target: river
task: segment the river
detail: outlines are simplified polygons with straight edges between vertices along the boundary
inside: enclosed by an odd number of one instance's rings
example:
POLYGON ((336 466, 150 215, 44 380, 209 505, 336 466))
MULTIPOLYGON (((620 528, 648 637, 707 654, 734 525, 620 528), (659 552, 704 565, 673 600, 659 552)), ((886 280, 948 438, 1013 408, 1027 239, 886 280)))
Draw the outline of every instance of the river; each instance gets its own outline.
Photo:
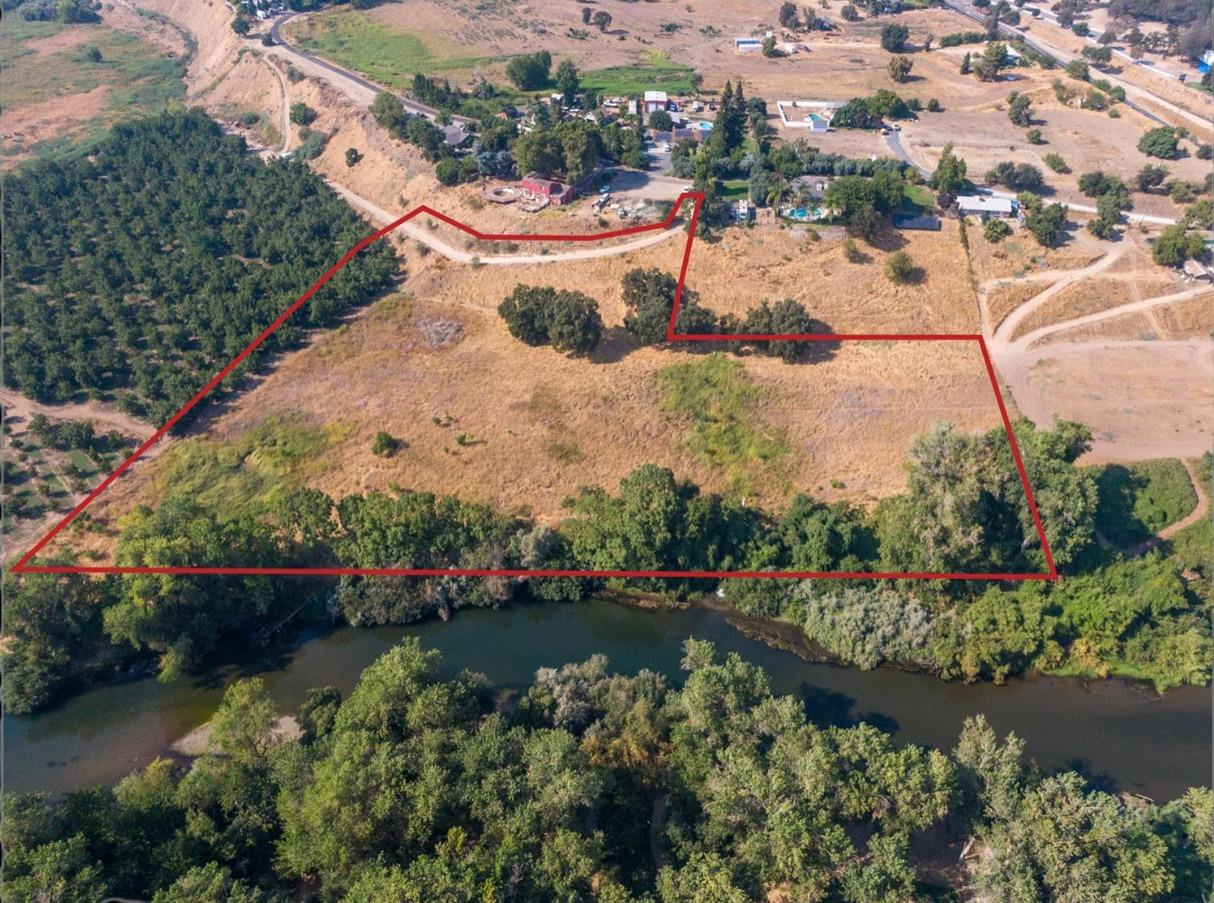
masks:
POLYGON ((284 714, 295 709, 308 687, 331 684, 348 694, 363 669, 406 635, 419 635, 423 644, 441 651, 446 674, 475 669, 505 688, 528 686, 537 667, 583 660, 595 652, 607 654, 612 670, 629 673, 647 667, 680 681, 681 642, 689 636, 713 641, 720 652, 734 651, 766 669, 775 692, 799 694, 815 722, 841 724, 864 720, 895 733, 902 740, 951 750, 965 716, 982 712, 1000 734, 1013 730, 1026 741, 1026 754, 1048 769, 1076 767, 1110 786, 1166 801, 1211 779, 1211 709, 1209 688, 1184 687, 1160 697, 1120 681, 1083 682, 1048 678, 1014 681, 1006 685, 946 683, 934 677, 886 669, 867 671, 811 662, 742 635, 717 610, 649 611, 598 600, 571 604, 518 604, 506 609, 461 611, 448 622, 433 621, 404 628, 343 628, 283 650, 274 660, 167 684, 148 678, 95 688, 39 715, 4 718, 4 786, 11 791, 43 790, 55 793, 118 779, 164 753, 171 742, 208 719, 220 700, 224 685, 239 676, 260 672, 284 714))

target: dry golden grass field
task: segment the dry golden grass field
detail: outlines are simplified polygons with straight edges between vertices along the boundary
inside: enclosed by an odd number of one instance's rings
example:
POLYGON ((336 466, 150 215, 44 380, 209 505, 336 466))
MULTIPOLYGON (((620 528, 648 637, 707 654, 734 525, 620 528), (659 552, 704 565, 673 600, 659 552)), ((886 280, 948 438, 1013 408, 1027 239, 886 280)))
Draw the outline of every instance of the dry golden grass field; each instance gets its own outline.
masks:
MULTIPOLYGON (((674 272, 683 246, 676 240, 631 254, 566 264, 519 267, 472 266, 424 257, 399 292, 277 363, 271 371, 183 443, 222 454, 287 421, 315 436, 314 452, 292 478, 335 495, 393 485, 461 495, 550 521, 561 518, 563 500, 585 485, 611 486, 640 463, 660 463, 712 490, 734 492, 765 506, 778 507, 798 491, 867 505, 904 487, 904 462, 911 438, 943 419, 975 432, 997 426, 999 411, 975 343, 851 342, 832 347, 828 360, 788 365, 775 358, 748 355, 737 359, 756 396, 745 428, 773 454, 726 464, 703 457, 689 445, 694 417, 663 410, 659 373, 675 364, 706 360, 698 350, 638 347, 622 328, 621 276, 633 266, 658 266, 674 272), (495 309, 517 283, 576 288, 598 299, 606 327, 604 341, 590 358, 569 358, 546 347, 530 348, 510 336, 495 309), (382 429, 404 443, 390 458, 371 454, 372 438, 382 429)), ((923 285, 896 289, 881 274, 881 252, 860 266, 843 262, 835 239, 815 243, 781 232, 763 242, 743 231, 715 245, 696 243, 688 282, 711 307, 740 310, 764 297, 797 296, 837 331, 976 331, 976 303, 966 281, 948 291, 945 278, 960 251, 954 234, 917 236, 906 249, 926 271, 923 285), (778 261, 806 282, 804 291, 780 291, 772 269, 778 261)), ((109 553, 118 517, 138 502, 152 503, 171 491, 176 458, 172 452, 135 470, 99 499, 92 514, 107 531, 69 539, 99 558, 109 553)), ((258 466, 255 448, 245 466, 258 466)))

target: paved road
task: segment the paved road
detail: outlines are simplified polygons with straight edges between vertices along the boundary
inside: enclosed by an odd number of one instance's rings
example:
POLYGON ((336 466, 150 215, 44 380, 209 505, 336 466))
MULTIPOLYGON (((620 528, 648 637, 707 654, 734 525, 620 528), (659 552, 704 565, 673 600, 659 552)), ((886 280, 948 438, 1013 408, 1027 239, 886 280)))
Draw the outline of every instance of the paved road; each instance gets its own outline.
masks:
MULTIPOLYGON (((306 13, 290 13, 275 20, 271 25, 270 33, 274 40, 277 54, 301 64, 327 80, 338 89, 357 102, 369 105, 379 93, 392 89, 374 82, 350 70, 346 69, 290 43, 284 36, 282 29, 287 22, 306 13)), ((440 110, 403 97, 401 101, 404 109, 412 113, 434 119, 438 117, 440 110)), ((469 124, 476 121, 467 117, 451 115, 452 123, 469 124)))
MULTIPOLYGON (((1120 85, 1127 93, 1126 105, 1154 122, 1171 127, 1176 124, 1128 99, 1132 96, 1146 97, 1170 112, 1208 130, 1212 126, 1208 119, 1188 111, 1140 86, 1122 80, 1103 72, 1101 76, 1114 85, 1120 85)), ((1034 50, 1052 57, 1064 64, 1083 57, 1079 54, 1075 54, 1044 42, 1039 36, 1028 34, 1000 22, 999 33, 1021 40, 1034 50)), ((946 7, 980 24, 985 24, 986 17, 968 3, 957 0, 944 0, 946 7)))

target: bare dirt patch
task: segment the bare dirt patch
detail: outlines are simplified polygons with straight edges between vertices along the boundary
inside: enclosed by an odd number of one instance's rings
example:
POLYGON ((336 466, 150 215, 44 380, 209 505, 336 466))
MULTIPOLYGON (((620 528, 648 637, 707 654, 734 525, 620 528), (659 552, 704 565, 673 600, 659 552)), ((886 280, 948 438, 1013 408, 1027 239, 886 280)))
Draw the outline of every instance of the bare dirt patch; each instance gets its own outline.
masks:
POLYGON ((5 153, 7 165, 15 164, 20 158, 20 150, 61 135, 78 125, 97 119, 105 109, 110 86, 99 85, 86 92, 57 97, 27 106, 5 106, 0 115, 0 141, 9 145, 5 153))
POLYGON ((1029 374, 1029 387, 1048 409, 1060 417, 1077 420, 1092 426, 1095 442, 1091 456, 1094 461, 1131 461, 1162 457, 1195 457, 1209 450, 1214 425, 1214 379, 1211 371, 1209 343, 1167 343, 1141 342, 1132 347, 1115 345, 1072 353, 1065 345, 1041 348, 1041 357, 1029 374))

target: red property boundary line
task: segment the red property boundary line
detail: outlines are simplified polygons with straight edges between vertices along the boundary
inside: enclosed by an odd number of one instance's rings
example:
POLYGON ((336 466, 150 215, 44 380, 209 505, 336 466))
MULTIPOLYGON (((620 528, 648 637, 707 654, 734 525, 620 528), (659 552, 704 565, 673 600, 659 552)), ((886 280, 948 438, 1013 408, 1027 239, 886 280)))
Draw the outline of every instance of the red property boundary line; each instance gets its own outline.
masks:
POLYGON ((427 206, 420 205, 357 243, 346 253, 64 517, 30 548, 11 569, 15 573, 268 575, 273 576, 399 576, 548 577, 758 579, 884 579, 1012 581, 1057 581, 1058 573, 986 343, 981 334, 679 334, 675 331, 687 274, 694 236, 704 197, 700 192, 683 192, 661 222, 584 235, 483 233, 427 206), (1049 569, 1043 573, 982 572, 827 572, 608 570, 434 568, 349 568, 141 566, 31 565, 34 557, 231 373, 361 251, 419 215, 426 214, 482 241, 518 241, 588 242, 669 229, 685 201, 694 201, 666 336, 669 341, 832 341, 976 342, 981 352, 1032 518, 1049 569))

